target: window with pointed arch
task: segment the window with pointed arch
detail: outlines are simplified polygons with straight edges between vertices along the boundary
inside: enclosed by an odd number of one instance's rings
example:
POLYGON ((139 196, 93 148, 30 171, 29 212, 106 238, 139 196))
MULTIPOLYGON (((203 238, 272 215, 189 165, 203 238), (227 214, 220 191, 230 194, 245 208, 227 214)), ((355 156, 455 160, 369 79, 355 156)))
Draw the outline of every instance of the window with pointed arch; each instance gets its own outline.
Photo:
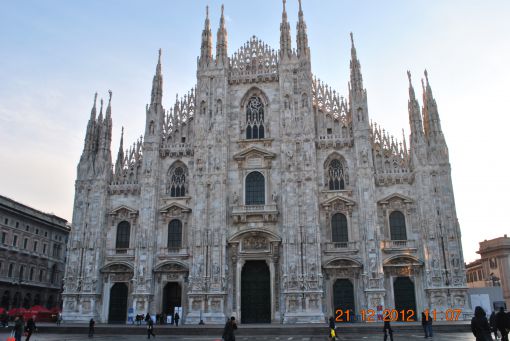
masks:
POLYGON ((394 211, 390 214, 389 218, 390 228, 390 236, 391 240, 407 240, 405 217, 403 213, 399 211, 394 211))
POLYGON ((129 248, 130 236, 130 223, 126 221, 123 221, 118 224, 117 228, 116 239, 116 249, 127 249, 129 248))
POLYGON ((265 135, 264 124, 264 105, 259 96, 255 96, 250 97, 246 106, 246 139, 263 139, 265 135))
POLYGON ((345 215, 341 213, 337 213, 332 216, 331 220, 331 224, 332 238, 333 243, 346 243, 349 241, 348 234, 348 228, 347 219, 345 215))
POLYGON ((346 173, 346 168, 342 162, 338 159, 334 159, 329 162, 327 169, 327 186, 329 190, 344 190, 348 179, 346 173))
POLYGON ((187 190, 187 181, 186 183, 187 175, 187 168, 182 164, 179 163, 171 169, 169 173, 169 182, 167 186, 167 193, 172 197, 182 197, 186 196, 187 190))
POLYGON ((245 205, 265 205, 265 181, 264 176, 259 172, 255 171, 248 174, 245 181, 245 205))
POLYGON ((182 223, 181 221, 177 219, 173 219, 168 225, 168 231, 167 248, 170 249, 177 249, 182 247, 182 223))

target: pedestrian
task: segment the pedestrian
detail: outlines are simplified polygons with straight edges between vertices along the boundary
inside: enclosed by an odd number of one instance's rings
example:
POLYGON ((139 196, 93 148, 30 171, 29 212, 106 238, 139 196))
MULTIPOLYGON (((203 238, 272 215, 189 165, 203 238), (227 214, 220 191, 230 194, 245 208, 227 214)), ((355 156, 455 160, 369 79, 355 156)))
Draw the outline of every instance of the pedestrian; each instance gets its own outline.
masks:
POLYGON ((149 321, 150 319, 151 321, 151 317, 149 313, 147 312, 146 316, 145 317, 145 321, 148 325, 149 321))
POLYGON ((89 322, 89 326, 88 337, 91 338, 95 335, 94 334, 95 322, 93 318, 91 318, 89 322))
POLYGON ((496 322, 496 313, 497 312, 493 311, 492 312, 489 319, 489 323, 491 330, 494 334, 495 339, 498 340, 498 336, 496 322))
POLYGON ((475 309, 474 316, 471 321, 471 330, 473 334, 476 337, 476 341, 492 341, 492 338, 489 324, 486 317, 486 314, 482 307, 476 305, 475 309))
POLYGON ((156 336, 154 333, 154 324, 152 320, 153 319, 149 319, 147 323, 147 335, 149 340, 152 334, 153 337, 157 337, 156 336))
POLYGON ((426 338, 431 337, 433 336, 432 331, 432 318, 429 313, 422 312, 421 317, 421 322, 425 335, 424 337, 426 338))
POLYGON ((14 333, 15 341, 21 341, 22 336, 24 328, 24 324, 23 320, 21 316, 16 316, 14 322, 14 333))
POLYGON ((26 337, 25 341, 29 341, 31 336, 32 335, 35 330, 36 332, 35 316, 32 316, 34 317, 28 319, 26 327, 25 326, 26 337))
POLYGON ((336 330, 335 319, 332 315, 329 319, 329 340, 332 341, 336 340, 336 330))
POLYGON ((393 331, 391 327, 390 322, 389 320, 385 320, 384 323, 383 331, 384 333, 384 341, 386 341, 389 334, 390 340, 391 341, 393 341, 393 331))
POLYGON ((57 318, 56 323, 59 327, 62 321, 62 316, 61 312, 58 312, 57 314, 57 318))
POLYGON ((174 319, 176 327, 178 326, 180 317, 177 311, 174 316, 174 319))
POLYGON ((508 330, 510 323, 510 321, 508 321, 508 317, 504 310, 504 307, 501 307, 499 312, 497 313, 495 318, 496 324, 496 326, 499 331, 501 335, 501 340, 504 341, 508 341, 508 330))
POLYGON ((224 341, 235 341, 235 337, 234 332, 237 328, 237 325, 235 321, 235 317, 232 316, 226 323, 224 329, 223 334, 222 336, 224 341))

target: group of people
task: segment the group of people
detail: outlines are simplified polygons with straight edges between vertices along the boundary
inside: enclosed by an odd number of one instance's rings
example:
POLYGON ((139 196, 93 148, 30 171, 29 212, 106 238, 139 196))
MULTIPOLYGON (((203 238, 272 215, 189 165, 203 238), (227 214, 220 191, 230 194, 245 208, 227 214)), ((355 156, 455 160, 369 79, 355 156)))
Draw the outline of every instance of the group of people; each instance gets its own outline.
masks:
POLYGON ((485 310, 478 305, 475 309, 474 316, 471 322, 471 329, 477 341, 484 341, 493 340, 491 333, 494 333, 495 340, 498 340, 498 331, 501 336, 501 341, 509 341, 508 336, 510 329, 510 313, 505 313, 505 310, 502 306, 497 313, 493 311, 489 319, 487 319, 485 310))
POLYGON ((14 320, 13 337, 14 335, 15 341, 21 341, 23 335, 25 335, 26 336, 25 341, 29 341, 32 334, 36 331, 35 316, 34 317, 30 317, 25 324, 23 317, 24 316, 16 316, 14 320))

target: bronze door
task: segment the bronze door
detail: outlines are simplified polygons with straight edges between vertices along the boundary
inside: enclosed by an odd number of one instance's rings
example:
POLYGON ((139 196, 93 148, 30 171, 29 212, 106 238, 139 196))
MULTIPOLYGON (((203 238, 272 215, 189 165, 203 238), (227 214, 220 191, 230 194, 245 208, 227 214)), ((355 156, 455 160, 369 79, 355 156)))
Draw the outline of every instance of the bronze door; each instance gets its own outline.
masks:
MULTIPOLYGON (((407 317, 412 317, 415 321, 417 312, 416 312, 415 289, 414 284, 409 277, 397 277, 394 281, 394 286, 395 309, 400 312, 400 311, 405 310, 404 316, 407 320, 407 317)), ((399 314, 400 318, 402 317, 402 314, 399 314)))
POLYGON ((174 307, 181 307, 181 286, 176 282, 170 282, 165 285, 163 293, 163 305, 162 310, 165 314, 169 315, 174 313, 174 307))
POLYGON ((247 261, 242 269, 241 278, 241 323, 271 323, 271 310, 270 277, 270 271, 265 261, 247 261))
MULTIPOLYGON (((333 285, 333 289, 334 311, 335 315, 341 315, 336 313, 337 310, 342 310, 342 316, 347 316, 346 311, 350 310, 349 316, 349 320, 352 321, 355 315, 355 311, 354 290, 352 282, 348 279, 337 279, 333 285)), ((343 317, 342 321, 347 321, 347 319, 343 317)))
POLYGON ((115 283, 110 291, 110 301, 109 308, 108 323, 125 323, 127 319, 127 310, 128 288, 125 283, 115 283))

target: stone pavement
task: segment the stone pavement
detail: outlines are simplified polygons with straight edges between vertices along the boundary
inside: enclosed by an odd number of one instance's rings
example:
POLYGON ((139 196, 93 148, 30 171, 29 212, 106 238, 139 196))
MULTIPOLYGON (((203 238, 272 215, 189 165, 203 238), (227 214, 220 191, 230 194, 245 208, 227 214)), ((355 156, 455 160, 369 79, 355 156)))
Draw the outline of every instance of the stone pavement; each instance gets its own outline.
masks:
MULTIPOLYGON (((121 335, 122 331, 117 335, 96 335, 92 339, 87 337, 87 335, 67 334, 49 334, 37 333, 32 336, 31 341, 79 341, 83 340, 106 341, 121 341, 147 340, 146 336, 142 335, 121 335)), ((236 341, 325 341, 328 339, 326 335, 311 335, 289 336, 257 336, 240 335, 236 336, 236 341)), ((437 341, 470 341, 475 340, 474 336, 469 333, 436 333, 434 337, 428 340, 437 341)), ((155 338, 156 341, 165 340, 200 341, 212 341, 221 340, 221 336, 176 336, 162 335, 155 338)), ((340 341, 345 340, 358 340, 365 341, 378 340, 382 341, 383 337, 382 333, 373 335, 353 335, 349 336, 344 334, 340 335, 340 341)), ((423 334, 411 333, 394 334, 394 340, 404 340, 408 341, 413 340, 423 340, 423 334)), ((6 340, 9 334, 2 330, 0 332, 0 341, 6 340)))

